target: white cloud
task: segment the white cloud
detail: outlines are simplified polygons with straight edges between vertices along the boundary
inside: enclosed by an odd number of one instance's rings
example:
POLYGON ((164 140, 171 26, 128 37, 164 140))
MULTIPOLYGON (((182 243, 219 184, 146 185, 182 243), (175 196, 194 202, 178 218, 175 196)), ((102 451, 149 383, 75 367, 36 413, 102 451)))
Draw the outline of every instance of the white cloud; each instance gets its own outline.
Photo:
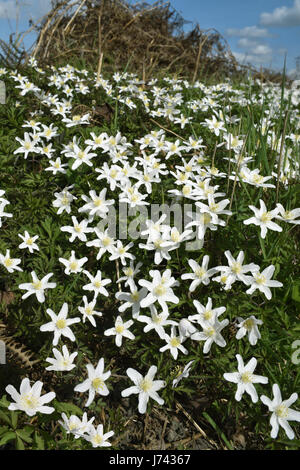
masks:
POLYGON ((281 26, 285 27, 294 26, 300 26, 300 0, 294 0, 294 5, 290 8, 285 6, 277 8, 271 13, 264 12, 260 16, 260 24, 267 26, 281 26))
POLYGON ((250 64, 254 66, 255 67, 259 66, 263 66, 267 68, 269 67, 272 61, 272 56, 270 53, 269 55, 263 54, 253 54, 246 52, 240 53, 242 52, 233 52, 233 54, 239 63, 244 64, 250 64))
POLYGON ((15 20, 18 15, 20 20, 24 21, 24 19, 28 21, 30 17, 36 20, 44 15, 51 10, 51 0, 33 0, 29 1, 25 0, 19 0, 18 2, 15 0, 6 0, 2 1, 0 0, 0 18, 4 19, 15 20))
POLYGON ((1 18, 6 19, 15 19, 17 10, 16 4, 14 0, 9 0, 7 1, 0 1, 0 20, 1 18))
POLYGON ((226 34, 229 36, 238 36, 244 38, 262 38, 269 37, 271 36, 267 29, 265 28, 260 28, 256 26, 248 26, 241 29, 238 29, 230 28, 226 30, 226 34))

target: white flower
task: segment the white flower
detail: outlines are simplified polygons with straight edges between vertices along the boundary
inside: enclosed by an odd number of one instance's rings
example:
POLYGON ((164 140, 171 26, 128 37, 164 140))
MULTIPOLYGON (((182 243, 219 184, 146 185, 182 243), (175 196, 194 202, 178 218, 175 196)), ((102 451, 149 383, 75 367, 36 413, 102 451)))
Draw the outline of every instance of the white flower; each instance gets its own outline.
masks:
POLYGON ((153 380, 155 375, 157 371, 157 366, 152 365, 149 370, 145 377, 144 377, 137 371, 129 367, 126 372, 129 378, 133 381, 134 385, 126 389, 121 392, 122 397, 126 397, 132 394, 138 394, 139 398, 138 411, 142 414, 146 412, 148 402, 151 397, 153 399, 162 406, 164 404, 164 400, 157 395, 157 391, 165 386, 165 381, 159 380, 153 380))
POLYGON ((64 412, 63 414, 62 412, 63 423, 62 421, 58 421, 58 423, 62 425, 62 427, 66 430, 67 434, 71 434, 70 433, 74 435, 76 440, 77 438, 83 437, 84 433, 88 433, 93 422, 95 418, 96 417, 93 417, 89 420, 87 420, 87 414, 88 413, 84 412, 82 418, 82 420, 78 417, 75 415, 71 415, 69 419, 64 412))
POLYGON ((280 215, 276 215, 275 218, 282 221, 292 224, 300 225, 300 219, 296 220, 300 215, 300 208, 298 208, 290 210, 285 210, 283 206, 281 204, 277 203, 277 207, 280 215))
POLYGON ((10 250, 6 250, 6 254, 5 256, 1 254, 0 255, 0 264, 2 264, 8 271, 8 272, 12 273, 14 270, 23 271, 23 270, 17 265, 21 263, 21 259, 15 258, 11 258, 10 255, 10 250))
POLYGON ((114 431, 110 431, 104 434, 103 433, 103 425, 99 424, 96 429, 92 424, 89 428, 87 437, 85 434, 84 438, 88 441, 91 442, 94 448, 99 447, 108 447, 112 445, 106 440, 108 439, 114 435, 114 431))
POLYGON ((40 327, 40 331, 50 331, 54 332, 53 346, 57 346, 59 340, 62 335, 68 337, 71 341, 75 341, 75 337, 72 331, 69 326, 75 323, 81 322, 79 317, 71 318, 67 318, 68 312, 68 304, 64 303, 58 315, 57 315, 50 309, 45 310, 50 317, 52 321, 45 324, 40 327))
POLYGON ((215 315, 218 318, 220 315, 226 311, 226 307, 222 306, 217 308, 212 309, 212 299, 208 296, 208 301, 206 305, 207 306, 202 305, 198 300, 194 300, 193 303, 198 313, 199 314, 191 315, 187 318, 192 322, 199 322, 199 320, 209 321, 213 319, 215 315))
POLYGON ((138 262, 135 268, 134 267, 133 262, 131 261, 129 266, 122 269, 124 274, 125 275, 117 280, 118 283, 124 281, 126 281, 124 285, 126 286, 131 284, 134 283, 134 276, 141 271, 140 270, 139 268, 143 265, 142 264, 141 262, 138 262))
POLYGON ((255 317, 256 316, 251 315, 251 316, 244 320, 243 318, 239 317, 238 318, 238 322, 236 326, 240 329, 239 330, 236 334, 236 339, 240 339, 246 335, 247 334, 248 334, 248 338, 251 345, 256 345, 259 338, 260 340, 261 336, 261 335, 258 329, 257 325, 261 325, 264 323, 263 322, 255 317))
POLYGON ((38 235, 31 237, 27 231, 26 230, 23 237, 21 234, 18 234, 18 235, 23 241, 24 242, 19 245, 20 250, 21 249, 29 248, 28 249, 31 254, 35 250, 39 251, 39 248, 37 244, 33 242, 38 238, 40 237, 38 235))
POLYGON ((78 168, 82 163, 86 163, 88 166, 92 166, 92 162, 90 160, 96 156, 98 155, 95 153, 89 153, 91 146, 86 147, 83 151, 77 144, 74 144, 73 148, 71 152, 66 152, 66 157, 75 159, 73 164, 72 166, 72 170, 74 170, 78 168))
POLYGON ((57 214, 61 214, 64 210, 65 211, 70 214, 71 210, 71 204, 74 199, 78 199, 74 196, 67 190, 73 187, 73 184, 72 186, 64 188, 63 192, 57 192, 53 195, 57 198, 53 201, 52 205, 58 208, 57 214))
POLYGON ((56 359, 48 357, 47 356, 46 361, 53 365, 46 367, 46 370, 61 371, 69 371, 76 367, 73 363, 73 362, 75 358, 78 354, 79 353, 75 352, 70 355, 66 345, 63 345, 62 350, 63 354, 55 348, 54 347, 52 351, 56 359))
POLYGON ((269 287, 281 287, 284 285, 280 282, 275 280, 270 280, 273 274, 275 269, 275 265, 270 265, 261 273, 258 271, 254 273, 252 277, 250 276, 248 277, 250 288, 245 292, 248 294, 252 294, 258 288, 260 292, 264 293, 267 299, 270 300, 272 296, 271 291, 269 287))
POLYGON ((121 301, 125 300, 126 302, 124 303, 118 308, 119 312, 123 312, 127 309, 131 307, 132 309, 132 317, 137 319, 140 312, 142 298, 143 300, 147 294, 147 290, 144 286, 142 289, 138 290, 136 286, 133 281, 129 285, 131 293, 124 292, 120 292, 116 293, 116 298, 121 301))
POLYGON ((61 227, 61 231, 68 232, 71 234, 69 241, 72 242, 77 238, 81 241, 86 242, 87 240, 86 233, 89 233, 94 232, 94 228, 87 228, 88 222, 87 218, 83 220, 79 223, 76 217, 72 215, 72 218, 73 226, 65 226, 61 227))
POLYGON ((188 350, 181 344, 184 342, 185 338, 181 335, 177 336, 175 326, 171 326, 171 335, 165 334, 164 340, 168 343, 167 344, 159 349, 160 352, 165 352, 163 351, 169 350, 174 359, 176 360, 178 356, 178 350, 179 350, 184 354, 188 354, 188 350))
POLYGON ((254 206, 250 205, 249 208, 254 212, 255 216, 243 221, 244 225, 255 224, 256 226, 260 226, 261 230, 261 238, 265 239, 268 229, 280 232, 283 230, 279 225, 271 220, 279 213, 279 208, 277 207, 273 210, 268 212, 265 205, 264 201, 260 199, 260 209, 255 208, 254 206))
POLYGON ((186 318, 182 318, 179 322, 178 326, 179 330, 179 334, 181 339, 184 340, 191 337, 194 333, 198 332, 198 331, 192 323, 186 318))
POLYGON ((180 299, 174 295, 172 288, 173 285, 178 285, 178 283, 171 275, 171 270, 167 269, 162 275, 158 270, 150 270, 149 274, 151 275, 153 279, 152 282, 144 280, 140 280, 139 283, 142 286, 147 288, 149 292, 147 296, 141 301, 141 307, 146 308, 158 301, 164 312, 168 312, 167 302, 178 303, 180 299))
POLYGON ((193 273, 187 273, 182 275, 181 277, 183 280, 190 279, 193 281, 190 286, 189 289, 190 292, 193 292, 199 284, 209 285, 210 281, 210 277, 217 272, 216 268, 207 269, 209 261, 209 255, 204 255, 201 267, 197 262, 192 259, 188 260, 189 265, 193 271, 193 273))
POLYGON ((276 438, 278 434, 279 429, 280 425, 285 431, 289 439, 294 439, 295 435, 288 421, 295 421, 300 422, 300 412, 292 409, 290 407, 298 398, 298 393, 293 393, 289 399, 283 401, 280 390, 278 384, 273 384, 273 391, 274 399, 272 400, 264 395, 260 397, 261 401, 267 406, 272 413, 270 420, 270 423, 272 427, 271 433, 271 437, 276 438))
POLYGON ((150 308, 151 317, 149 317, 144 315, 140 315, 136 318, 140 321, 146 324, 143 331, 147 333, 153 329, 155 330, 161 339, 165 339, 165 332, 164 327, 168 325, 177 325, 177 322, 172 320, 168 320, 169 314, 168 312, 163 312, 158 315, 156 307, 152 304, 150 308))
POLYGON ((94 246, 98 248, 99 248, 99 250, 96 259, 99 260, 102 256, 104 253, 108 252, 112 255, 114 244, 115 246, 115 240, 108 235, 108 229, 107 229, 103 232, 102 232, 96 227, 94 230, 98 238, 95 239, 86 243, 86 246, 94 246))
POLYGON ((16 137, 16 139, 21 145, 19 148, 14 151, 14 154, 20 153, 24 153, 24 158, 27 159, 29 153, 33 152, 36 153, 40 151, 36 148, 36 143, 35 139, 31 140, 30 135, 26 132, 24 135, 24 140, 22 140, 18 137, 16 137))
POLYGON ((95 369, 91 364, 87 364, 88 378, 82 383, 75 386, 74 391, 83 392, 89 391, 89 397, 85 405, 87 407, 92 403, 96 394, 97 393, 103 396, 106 396, 110 393, 105 383, 106 380, 110 377, 111 373, 110 371, 104 373, 104 358, 101 358, 98 363, 95 369))
POLYGON ((87 212, 89 215, 89 220, 92 221, 96 215, 98 217, 105 218, 109 210, 109 206, 114 204, 114 200, 105 200, 107 189, 106 187, 100 192, 98 196, 95 190, 88 191, 90 197, 83 195, 82 199, 87 203, 78 210, 79 213, 83 212, 87 212))
POLYGON ((221 272, 223 276, 226 275, 225 290, 229 290, 234 282, 238 280, 242 282, 248 286, 248 276, 245 276, 245 273, 249 272, 253 273, 254 272, 259 271, 259 266, 253 263, 248 264, 243 266, 244 256, 244 252, 242 251, 238 254, 237 259, 234 259, 230 251, 228 250, 224 253, 228 261, 228 266, 217 266, 215 269, 221 272))
POLYGON ((40 280, 38 278, 34 270, 31 273, 32 278, 32 282, 30 283, 23 283, 19 285, 19 289, 24 289, 28 291, 24 295, 23 293, 22 299, 25 299, 31 295, 34 294, 36 295, 38 301, 42 303, 45 301, 45 297, 44 293, 45 289, 50 288, 54 288, 56 287, 56 283, 50 283, 48 282, 49 278, 54 274, 50 273, 45 276, 40 280))
POLYGON ((191 340, 196 340, 205 341, 203 349, 203 353, 207 353, 210 351, 211 347, 214 342, 221 347, 225 347, 226 343, 220 332, 224 327, 228 325, 229 321, 230 320, 226 319, 221 322, 218 321, 216 312, 209 321, 204 320, 201 318, 198 319, 198 322, 204 330, 201 332, 197 332, 191 335, 191 340))
POLYGON ((9 202, 5 200, 4 201, 0 201, 0 228, 2 225, 2 217, 13 217, 13 214, 4 212, 4 208, 9 202))
POLYGON ((126 264, 126 258, 128 258, 132 260, 135 260, 135 256, 129 253, 128 250, 134 245, 131 241, 125 248, 120 240, 117 240, 117 246, 112 247, 112 254, 109 258, 109 260, 115 260, 120 259, 123 266, 127 265, 126 264))
POLYGON ((120 315, 116 319, 114 327, 106 330, 104 332, 104 336, 116 335, 115 342, 118 347, 121 347, 122 343, 122 338, 124 337, 128 338, 132 340, 136 338, 135 337, 129 330, 130 326, 134 323, 132 319, 124 323, 120 315))
POLYGON ((94 298, 92 302, 88 302, 86 296, 83 296, 84 307, 78 307, 78 309, 83 316, 83 324, 87 318, 95 328, 96 326, 96 322, 93 316, 97 316, 101 317, 103 313, 94 310, 96 302, 96 298, 94 298))
POLYGON ((88 258, 86 257, 80 259, 76 259, 74 250, 71 250, 71 255, 69 259, 59 258, 59 261, 65 265, 65 271, 64 269, 65 274, 69 275, 71 273, 78 273, 82 271, 83 270, 82 265, 88 261, 88 258))
POLYGON ((178 384, 183 378, 187 378, 189 375, 190 370, 192 365, 194 362, 194 360, 188 362, 182 371, 180 371, 180 372, 174 380, 173 379, 172 386, 174 388, 176 388, 178 384))
POLYGON ((223 375, 226 380, 237 384, 237 390, 235 396, 236 401, 240 401, 244 392, 248 393, 251 398, 253 403, 256 403, 258 400, 258 396, 255 388, 253 384, 256 383, 260 383, 264 384, 268 383, 268 378, 263 376, 253 374, 257 364, 257 361, 253 356, 245 366, 241 356, 238 353, 236 356, 238 363, 238 372, 228 373, 224 373, 223 375))
POLYGON ((31 388, 29 378, 24 378, 21 383, 20 388, 20 393, 17 392, 14 386, 9 385, 5 388, 6 392, 10 394, 15 403, 11 403, 8 408, 9 410, 13 411, 20 410, 25 412, 28 416, 32 417, 38 412, 46 414, 50 414, 55 410, 53 407, 45 406, 44 407, 45 403, 48 403, 54 399, 56 395, 54 392, 50 392, 42 396, 41 397, 41 392, 43 383, 39 381, 35 382, 31 388))
POLYGON ((90 283, 83 286, 83 290, 86 290, 94 292, 94 296, 97 297, 99 293, 107 297, 109 296, 109 294, 107 290, 106 290, 104 286, 111 283, 111 279, 102 279, 102 274, 100 270, 98 270, 95 277, 91 275, 88 271, 84 270, 84 274, 89 278, 91 282, 90 283))

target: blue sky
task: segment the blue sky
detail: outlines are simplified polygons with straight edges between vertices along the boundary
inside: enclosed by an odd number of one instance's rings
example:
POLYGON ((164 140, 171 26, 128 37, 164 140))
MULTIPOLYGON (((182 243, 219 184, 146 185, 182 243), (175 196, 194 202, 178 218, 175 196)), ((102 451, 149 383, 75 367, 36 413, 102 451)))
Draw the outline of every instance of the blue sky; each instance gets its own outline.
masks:
MULTIPOLYGON (((185 31, 192 29, 198 22, 201 29, 215 28, 225 37, 237 59, 242 63, 249 62, 258 67, 269 67, 277 70, 283 67, 285 52, 287 56, 287 68, 290 73, 296 68, 295 60, 300 54, 300 0, 253 0, 249 1, 233 0, 170 0, 171 6, 179 12, 183 18, 191 22, 185 25, 185 31)), ((19 9, 18 31, 27 31, 29 18, 36 20, 48 11, 50 7, 50 0, 0 0, 0 38, 7 40, 9 34, 16 30, 16 14, 19 9)), ((34 34, 26 35, 25 44, 27 48, 34 40, 34 34)), ((155 0, 148 0, 147 3, 151 5, 156 4, 155 0)), ((138 0, 129 0, 128 3, 138 3, 138 0)))

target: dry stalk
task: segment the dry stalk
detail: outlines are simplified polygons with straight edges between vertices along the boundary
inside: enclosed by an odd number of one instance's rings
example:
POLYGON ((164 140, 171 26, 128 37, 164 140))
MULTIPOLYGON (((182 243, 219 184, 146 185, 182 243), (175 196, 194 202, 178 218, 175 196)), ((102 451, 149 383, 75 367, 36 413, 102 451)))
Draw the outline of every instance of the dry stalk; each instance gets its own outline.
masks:
POLYGON ((45 34, 48 30, 49 25, 50 25, 52 20, 56 15, 57 11, 63 6, 67 4, 69 0, 65 0, 64 2, 53 9, 49 14, 50 15, 47 22, 46 23, 40 33, 38 41, 32 55, 34 59, 41 45, 43 38, 45 34))
POLYGON ((203 41, 199 43, 198 53, 197 56, 194 73, 192 80, 192 84, 194 84, 195 83, 198 72, 199 65, 200 61, 200 58, 203 46, 208 39, 209 36, 206 36, 203 41))
POLYGON ((64 33, 67 33, 68 31, 69 26, 70 26, 76 17, 78 13, 86 1, 87 0, 82 0, 81 4, 78 7, 69 21, 63 30, 64 33))
POLYGON ((160 127, 168 132, 173 134, 179 138, 180 139, 184 141, 185 139, 181 136, 169 129, 159 123, 155 120, 151 118, 150 119, 150 120, 160 127))

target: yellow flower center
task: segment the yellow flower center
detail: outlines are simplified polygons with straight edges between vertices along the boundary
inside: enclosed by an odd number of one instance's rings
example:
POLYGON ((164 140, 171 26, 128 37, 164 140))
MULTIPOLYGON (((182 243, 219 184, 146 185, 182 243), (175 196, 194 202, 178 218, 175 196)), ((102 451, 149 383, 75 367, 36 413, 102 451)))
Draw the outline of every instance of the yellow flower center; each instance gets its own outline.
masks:
POLYGON ((163 285, 162 283, 158 285, 154 290, 155 295, 160 296, 164 295, 166 293, 166 289, 163 285))
POLYGON ((140 385, 140 388, 143 390, 141 391, 148 392, 150 389, 151 391, 152 385, 152 381, 150 379, 144 378, 146 379, 143 379, 140 385))
POLYGON ((66 326, 66 320, 64 319, 59 319, 56 323, 56 327, 59 329, 64 329, 66 326))
POLYGON ((214 336, 215 332, 215 330, 212 326, 210 327, 209 327, 206 329, 204 331, 206 335, 206 336, 210 337, 214 336))
POLYGON ((32 245, 33 243, 33 242, 32 238, 28 238, 26 243, 29 245, 32 245))
POLYGON ((40 281, 35 281, 37 282, 33 282, 32 285, 34 289, 38 290, 42 288, 42 282, 40 281))
POLYGON ((275 410, 276 415, 280 418, 287 418, 288 416, 288 409, 285 405, 281 404, 275 410))
POLYGON ((213 314, 212 310, 206 310, 203 314, 204 319, 207 320, 207 321, 211 319, 213 314))
POLYGON ((283 215, 283 218, 289 220, 293 219, 293 217, 291 211, 285 211, 283 215))
POLYGON ((133 276, 133 270, 132 268, 128 268, 127 270, 126 268, 124 272, 126 276, 131 277, 133 276))
POLYGON ((68 205, 69 204, 69 200, 67 196, 66 195, 64 196, 63 197, 61 201, 63 205, 68 205))
POLYGON ((101 281, 94 281, 93 285, 95 286, 93 287, 100 288, 102 284, 101 285, 101 281))
POLYGON ((7 268, 8 267, 12 266, 13 262, 10 258, 8 258, 4 260, 4 264, 7 268))
POLYGON ((243 383, 251 383, 252 381, 252 374, 249 372, 245 372, 241 374, 241 379, 243 383))
POLYGON ((205 269, 203 269, 202 267, 198 269, 196 269, 195 274, 196 274, 198 278, 202 278, 206 273, 205 269))
POLYGON ((70 264, 70 267, 69 265, 70 270, 74 271, 77 270, 78 264, 76 261, 72 261, 70 264))
POLYGON ((122 334, 125 328, 124 328, 123 324, 118 324, 115 328, 116 333, 118 334, 122 334))
POLYGON ((217 203, 211 203, 209 206, 209 207, 212 212, 216 212, 218 210, 219 204, 217 203))
POLYGON ((266 223, 267 222, 271 221, 272 217, 270 213, 268 212, 264 212, 261 216, 261 221, 266 223))
POLYGON ((232 267, 231 268, 232 272, 236 273, 234 274, 239 274, 241 271, 241 264, 239 263, 233 263, 232 267))
POLYGON ((191 191, 191 187, 187 185, 185 185, 182 190, 183 195, 185 195, 185 196, 189 195, 191 191))
POLYGON ((104 384, 103 380, 102 379, 98 377, 98 378, 93 379, 92 381, 92 385, 95 390, 102 389, 104 384))
POLYGON ((110 244, 112 240, 110 239, 112 238, 106 237, 104 238, 103 239, 103 245, 106 246, 110 245, 110 244))
POLYGON ((256 283, 262 285, 260 284, 265 284, 266 280, 266 279, 263 275, 259 274, 258 273, 255 277, 256 281, 256 283))
POLYGON ((179 348, 177 347, 181 344, 178 338, 176 337, 175 337, 170 340, 170 344, 172 347, 179 348))
POLYGON ((98 444, 96 445, 101 445, 103 441, 103 437, 101 435, 97 434, 93 437, 93 443, 98 444))
POLYGON ((131 298, 133 302, 137 302, 139 299, 139 295, 138 291, 136 291, 131 294, 131 298))
POLYGON ((22 401, 26 408, 34 408, 38 406, 38 399, 30 394, 28 394, 22 398, 22 401))
POLYGON ((253 327, 255 323, 253 319, 250 318, 246 320, 243 325, 247 330, 251 330, 253 327))

